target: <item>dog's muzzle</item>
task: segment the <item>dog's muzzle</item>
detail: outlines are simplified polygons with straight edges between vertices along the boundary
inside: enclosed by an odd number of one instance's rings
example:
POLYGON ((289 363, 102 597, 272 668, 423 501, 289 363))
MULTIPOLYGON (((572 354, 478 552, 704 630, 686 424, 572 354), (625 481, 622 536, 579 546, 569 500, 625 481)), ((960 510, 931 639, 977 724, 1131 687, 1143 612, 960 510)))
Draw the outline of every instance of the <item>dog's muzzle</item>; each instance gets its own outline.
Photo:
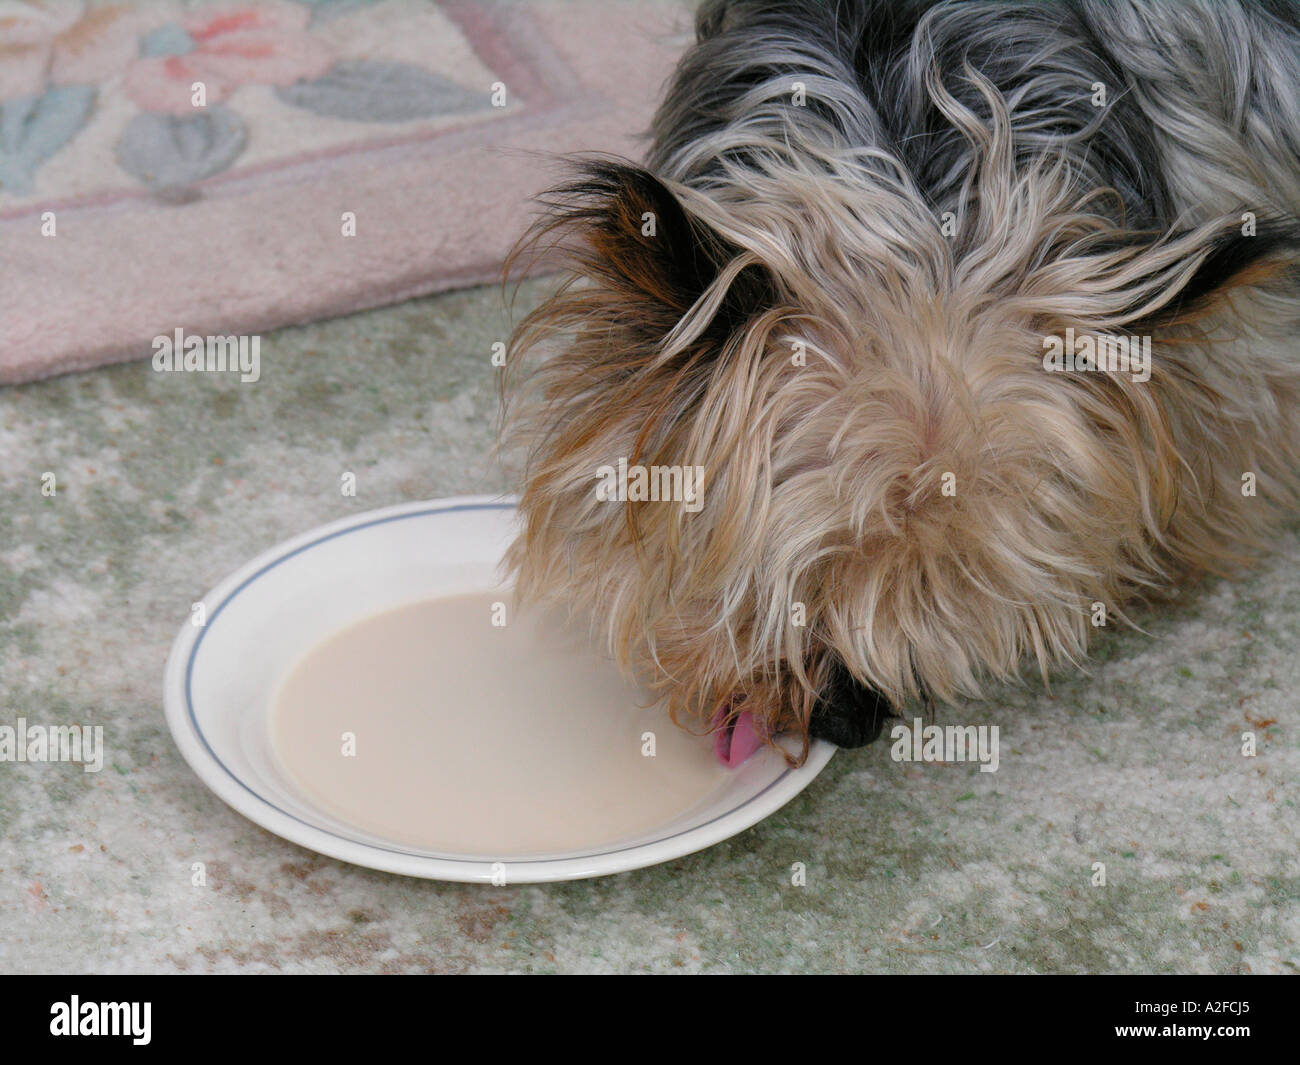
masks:
MULTIPOLYGON (((837 662, 832 669, 830 679, 815 702, 809 726, 810 738, 824 740, 842 748, 862 747, 878 739, 887 719, 893 715, 889 702, 877 691, 856 681, 848 670, 837 662)), ((725 711, 719 711, 713 722, 715 755, 722 764, 733 768, 739 766, 767 742, 752 713, 742 712, 729 719, 725 711)))

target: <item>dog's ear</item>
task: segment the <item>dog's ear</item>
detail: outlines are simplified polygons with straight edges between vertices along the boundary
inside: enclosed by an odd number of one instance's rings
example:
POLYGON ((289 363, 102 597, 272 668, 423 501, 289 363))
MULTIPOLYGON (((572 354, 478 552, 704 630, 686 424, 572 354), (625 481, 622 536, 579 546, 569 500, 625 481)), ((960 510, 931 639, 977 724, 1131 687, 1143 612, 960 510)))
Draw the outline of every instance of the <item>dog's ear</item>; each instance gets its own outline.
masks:
MULTIPOLYGON (((1300 220, 1271 217, 1256 218, 1243 212, 1240 219, 1229 218, 1214 232, 1171 237, 1150 253, 1154 272, 1166 272, 1171 279, 1165 289, 1170 297, 1153 310, 1134 308, 1135 316, 1128 327, 1138 332, 1158 333, 1172 326, 1194 322, 1212 310, 1233 291, 1254 287, 1289 287, 1293 294, 1300 289, 1300 220), (1165 250, 1184 245, 1183 259, 1197 262, 1190 274, 1181 275, 1176 258, 1171 261, 1165 250)), ((1149 290, 1141 296, 1149 298, 1149 290)))
POLYGON ((602 161, 588 165, 582 177, 561 190, 569 203, 579 202, 566 213, 570 222, 580 219, 587 224, 587 238, 595 254, 594 263, 612 286, 629 295, 640 296, 680 316, 690 308, 717 274, 718 264, 725 253, 704 227, 692 223, 673 194, 658 179, 642 168, 602 161))
MULTIPOLYGON (((511 266, 525 249, 560 253, 573 273, 591 280, 620 302, 623 324, 664 337, 690 312, 728 264, 735 261, 740 251, 689 213, 667 185, 643 167, 604 158, 583 160, 572 180, 552 190, 541 199, 547 210, 511 257, 511 266)), ((730 331, 772 303, 773 295, 770 278, 753 264, 737 272, 709 317, 708 332, 730 331)))

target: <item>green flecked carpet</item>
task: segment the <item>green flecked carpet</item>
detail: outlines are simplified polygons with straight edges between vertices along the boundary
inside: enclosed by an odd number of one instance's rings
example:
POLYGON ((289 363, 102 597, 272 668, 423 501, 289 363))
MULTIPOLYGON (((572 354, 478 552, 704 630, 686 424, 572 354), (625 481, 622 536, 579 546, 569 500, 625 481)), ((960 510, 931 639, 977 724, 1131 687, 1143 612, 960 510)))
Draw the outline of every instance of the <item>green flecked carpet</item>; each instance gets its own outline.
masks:
MULTIPOLYGON (((403 501, 510 487, 488 456, 496 415, 491 346, 509 332, 498 288, 463 291, 263 337, 261 381, 153 372, 147 360, 0 392, 0 724, 102 724, 108 754, 99 774, 66 764, 0 762, 0 971, 356 972, 477 971, 1293 972, 1300 968, 1300 536, 1290 528, 1267 563, 1243 580, 1189 590, 1177 610, 1139 614, 1147 633, 1106 632, 1091 675, 1057 677, 1050 696, 1031 686, 1001 690, 988 702, 940 709, 939 721, 1001 726, 1000 770, 892 762, 887 743, 837 755, 819 779, 788 806, 738 838, 667 865, 604 879, 558 885, 496 888, 407 880, 317 856, 255 827, 211 794, 180 759, 163 722, 159 685, 168 647, 192 602, 231 570, 282 539, 346 514, 403 501), (358 472, 356 499, 339 494, 341 471, 358 472), (1258 756, 1242 757, 1242 733, 1255 734, 1258 756), (206 863, 206 886, 192 885, 192 863, 206 863), (41 495, 44 473, 56 474, 57 495, 41 495), (795 863, 806 866, 806 885, 791 884, 795 863), (1105 863, 1106 886, 1094 885, 1096 862, 1105 863)), ((537 282, 523 289, 516 315, 542 291, 537 282)))

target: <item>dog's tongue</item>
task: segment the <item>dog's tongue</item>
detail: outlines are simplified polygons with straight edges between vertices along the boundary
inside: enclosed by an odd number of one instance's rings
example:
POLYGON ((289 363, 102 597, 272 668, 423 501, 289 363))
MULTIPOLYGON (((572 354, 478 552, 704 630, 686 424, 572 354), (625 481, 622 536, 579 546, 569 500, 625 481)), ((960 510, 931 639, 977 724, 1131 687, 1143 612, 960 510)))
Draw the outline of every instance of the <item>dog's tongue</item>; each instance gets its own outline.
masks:
POLYGON ((729 768, 737 767, 747 760, 754 752, 764 745, 764 741, 758 733, 752 712, 745 711, 736 717, 733 724, 727 727, 719 727, 714 734, 714 745, 715 755, 721 763, 729 768))

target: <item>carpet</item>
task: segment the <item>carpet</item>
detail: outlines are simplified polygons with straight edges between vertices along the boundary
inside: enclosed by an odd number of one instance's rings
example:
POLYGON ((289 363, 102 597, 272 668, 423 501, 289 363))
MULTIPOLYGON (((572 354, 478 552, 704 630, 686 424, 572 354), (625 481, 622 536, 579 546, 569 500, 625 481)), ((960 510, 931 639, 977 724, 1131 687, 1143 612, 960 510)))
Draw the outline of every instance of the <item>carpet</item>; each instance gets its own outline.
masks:
MULTIPOLYGON (((1270 557, 1243 578, 1187 589, 1175 609, 1137 613, 1145 632, 1106 629, 1089 670, 992 690, 986 701, 940 708, 937 722, 1000 726, 1000 766, 893 762, 888 742, 837 754, 811 787, 778 812, 730 841, 664 865, 588 882, 498 888, 411 880, 350 866, 284 842, 241 817, 200 784, 174 747, 163 720, 160 677, 170 643, 197 597, 249 558, 294 534, 359 511, 416 499, 508 489, 518 456, 491 461, 496 409, 491 347, 512 324, 497 288, 471 288, 266 335, 256 384, 228 374, 156 374, 145 361, 0 390, 0 725, 102 725, 107 756, 98 774, 74 764, 0 762, 0 972, 1204 972, 1295 973, 1300 966, 1300 530, 1287 528, 1270 557), (339 494, 341 470, 358 473, 356 498, 339 494)), ((527 312, 548 285, 533 280, 521 290, 513 316, 527 312)))
POLYGON ((0 305, 0 384, 151 355, 153 338, 175 334, 246 335, 498 277, 503 257, 529 221, 532 198, 557 176, 550 154, 587 150, 636 155, 660 87, 690 30, 689 5, 671 0, 258 0, 242 3, 85 3, 78 0, 24 1, 0 6, 0 305))

